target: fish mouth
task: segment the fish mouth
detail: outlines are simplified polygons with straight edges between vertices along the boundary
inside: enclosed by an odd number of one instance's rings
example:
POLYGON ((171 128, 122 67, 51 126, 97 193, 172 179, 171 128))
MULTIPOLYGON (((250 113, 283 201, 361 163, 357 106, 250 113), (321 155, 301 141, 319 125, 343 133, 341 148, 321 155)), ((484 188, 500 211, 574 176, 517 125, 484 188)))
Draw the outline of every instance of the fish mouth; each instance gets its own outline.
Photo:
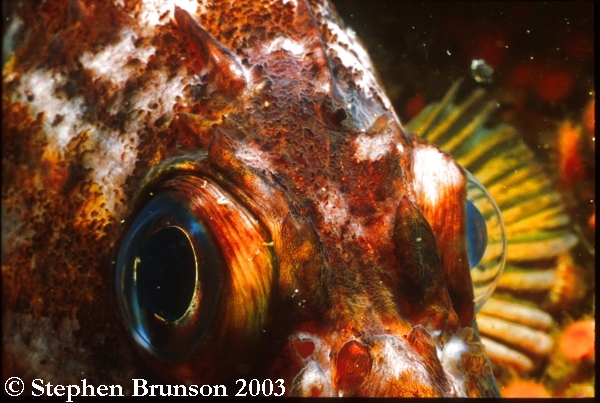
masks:
POLYGON ((384 334, 353 336, 342 341, 336 338, 326 339, 307 333, 299 333, 290 337, 290 342, 297 355, 303 360, 304 366, 293 380, 290 394, 294 396, 327 397, 369 396, 398 397, 418 396, 423 397, 457 397, 500 396, 484 347, 473 328, 465 327, 448 337, 444 337, 441 331, 428 332, 422 325, 416 325, 405 335, 384 334))

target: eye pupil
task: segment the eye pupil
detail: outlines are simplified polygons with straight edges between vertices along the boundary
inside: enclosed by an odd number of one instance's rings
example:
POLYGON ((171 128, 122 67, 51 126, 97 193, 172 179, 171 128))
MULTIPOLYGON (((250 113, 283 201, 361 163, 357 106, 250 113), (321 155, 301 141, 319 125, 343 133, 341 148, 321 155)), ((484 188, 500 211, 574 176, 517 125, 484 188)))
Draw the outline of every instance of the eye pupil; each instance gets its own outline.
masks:
POLYGON ((471 268, 475 267, 480 262, 487 247, 487 231, 485 219, 481 213, 470 200, 467 200, 466 207, 466 221, 467 225, 466 229, 467 241, 467 246, 469 263, 471 268))
POLYGON ((193 247, 184 232, 179 227, 166 227, 147 238, 139 248, 135 261, 135 270, 137 293, 140 306, 144 307, 167 322, 173 322, 181 318, 187 310, 192 300, 196 282, 196 263, 193 247))

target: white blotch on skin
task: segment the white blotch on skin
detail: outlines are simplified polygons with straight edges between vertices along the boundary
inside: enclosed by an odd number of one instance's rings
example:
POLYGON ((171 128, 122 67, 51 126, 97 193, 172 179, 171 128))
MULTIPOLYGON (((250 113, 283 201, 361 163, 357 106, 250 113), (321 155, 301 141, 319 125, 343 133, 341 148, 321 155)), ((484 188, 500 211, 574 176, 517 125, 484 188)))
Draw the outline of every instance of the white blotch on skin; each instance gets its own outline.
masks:
POLYGON ((414 165, 414 175, 415 177, 414 186, 416 194, 423 194, 427 203, 434 207, 440 202, 440 197, 448 186, 459 186, 463 180, 463 174, 455 163, 449 163, 450 157, 443 153, 433 146, 426 147, 418 147, 413 151, 414 165))
POLYGON ((473 356, 485 356, 485 347, 480 341, 472 341, 474 332, 472 328, 466 327, 461 329, 455 334, 450 337, 446 344, 442 345, 440 339, 442 332, 441 330, 432 330, 428 331, 434 343, 437 354, 451 389, 449 392, 455 396, 467 396, 467 387, 468 381, 465 370, 462 364, 463 356, 466 354, 473 356))
POLYGON ((82 161, 85 167, 93 168, 93 179, 96 183, 101 184, 107 204, 106 209, 112 210, 117 202, 113 189, 120 189, 124 184, 126 179, 134 169, 137 155, 137 150, 138 136, 134 134, 128 134, 120 137, 117 132, 105 133, 94 130, 91 134, 96 143, 96 152, 87 154, 87 158, 82 161))
POLYGON ((341 193, 339 189, 329 184, 328 184, 325 191, 320 194, 316 199, 317 206, 326 224, 330 225, 338 234, 342 225, 346 223, 348 219, 348 205, 345 196, 341 193))
POLYGON ((450 384, 453 389, 453 393, 458 396, 466 396, 466 379, 462 365, 462 357, 468 350, 467 343, 458 335, 453 335, 440 352, 440 349, 436 342, 436 346, 438 353, 438 358, 439 358, 447 378, 450 384))
POLYGON ((14 93, 19 102, 28 102, 32 117, 42 113, 46 116, 43 121, 44 133, 47 133, 45 152, 50 155, 55 154, 64 157, 67 145, 82 132, 89 132, 89 138, 85 146, 94 153, 86 153, 82 162, 83 168, 91 168, 90 174, 93 181, 100 185, 107 204, 105 209, 112 210, 116 202, 114 189, 120 189, 123 185, 125 180, 134 168, 137 152, 138 135, 134 132, 123 134, 111 131, 104 131, 83 121, 82 116, 86 107, 84 100, 80 97, 75 97, 68 100, 56 92, 65 83, 66 79, 59 74, 44 70, 33 70, 24 73, 21 78, 21 86, 14 93), (62 122, 53 125, 57 115, 62 115, 62 122), (32 101, 27 101, 27 94, 33 95, 32 101))
POLYGON ((127 29, 123 29, 120 34, 121 40, 115 44, 107 47, 95 55, 88 52, 84 53, 79 59, 83 66, 91 71, 95 79, 99 78, 110 81, 120 88, 122 88, 129 77, 131 76, 130 71, 133 68, 126 66, 130 60, 137 59, 144 64, 146 64, 150 56, 155 53, 155 48, 151 46, 136 48, 133 42, 138 38, 133 32, 127 29))
POLYGON ((377 95, 381 98, 386 109, 390 109, 391 103, 378 84, 374 73, 374 69, 371 61, 367 53, 356 39, 356 35, 354 31, 348 28, 344 30, 334 22, 327 21, 327 27, 337 38, 337 42, 328 43, 329 49, 334 51, 345 67, 353 70, 356 74, 357 79, 356 83, 362 90, 367 98, 371 98, 377 95))
POLYGON ((355 219, 351 218, 348 224, 348 230, 349 234, 358 238, 364 238, 365 236, 365 229, 363 225, 355 219))
POLYGON ((265 152, 261 150, 257 147, 251 144, 240 143, 237 148, 235 153, 236 157, 246 165, 261 171, 273 172, 274 170, 271 164, 271 157, 265 152))
POLYGON ((139 15, 139 22, 149 28, 156 26, 165 22, 165 21, 160 22, 160 18, 165 12, 170 11, 173 18, 174 8, 176 6, 183 9, 193 16, 204 13, 205 11, 202 3, 197 0, 174 0, 170 1, 158 0, 142 0, 142 9, 139 15), (199 6, 201 8, 199 13, 199 6))
POLYGON ((376 161, 380 159, 391 151, 394 144, 394 133, 391 131, 387 131, 382 134, 373 136, 364 134, 359 135, 355 140, 355 148, 356 146, 355 158, 359 161, 369 160, 370 161, 376 161))
POLYGON ((331 92, 332 91, 331 82, 327 80, 322 80, 321 82, 317 83, 316 88, 317 92, 326 94, 331 92))
POLYGON ((284 50, 290 53, 294 56, 300 56, 306 54, 307 50, 304 44, 299 42, 293 41, 291 39, 282 37, 277 37, 267 45, 266 44, 267 53, 272 53, 280 50, 284 50))
POLYGON ((388 379, 399 379, 404 373, 409 372, 411 377, 418 383, 427 387, 434 387, 431 380, 426 366, 422 357, 407 344, 396 337, 391 335, 379 335, 374 337, 375 344, 372 349, 372 353, 375 359, 379 361, 381 365, 375 367, 377 372, 380 372, 378 378, 383 380, 388 379))
POLYGON ((27 103, 31 111, 31 116, 36 116, 40 113, 45 113, 45 119, 43 124, 45 133, 52 133, 52 136, 48 136, 48 148, 58 148, 62 154, 66 146, 80 131, 91 129, 89 125, 81 121, 84 101, 81 97, 76 97, 69 100, 54 95, 58 87, 66 84, 66 79, 61 75, 45 70, 31 70, 24 73, 21 78, 21 85, 16 92, 16 101, 27 103), (52 124, 58 114, 63 117, 61 122, 53 127, 52 124), (32 101, 28 101, 26 93, 33 95, 32 101))

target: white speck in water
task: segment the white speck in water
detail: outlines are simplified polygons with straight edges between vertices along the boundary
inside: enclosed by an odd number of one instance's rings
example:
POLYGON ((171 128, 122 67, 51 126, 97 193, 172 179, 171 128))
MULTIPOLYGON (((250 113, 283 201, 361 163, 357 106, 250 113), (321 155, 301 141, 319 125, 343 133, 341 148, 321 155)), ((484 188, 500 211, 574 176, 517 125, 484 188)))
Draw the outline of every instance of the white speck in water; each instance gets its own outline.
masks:
POLYGON ((472 60, 471 65, 471 74, 475 81, 479 83, 491 83, 493 80, 494 69, 490 66, 482 59, 475 59, 477 60, 472 60))

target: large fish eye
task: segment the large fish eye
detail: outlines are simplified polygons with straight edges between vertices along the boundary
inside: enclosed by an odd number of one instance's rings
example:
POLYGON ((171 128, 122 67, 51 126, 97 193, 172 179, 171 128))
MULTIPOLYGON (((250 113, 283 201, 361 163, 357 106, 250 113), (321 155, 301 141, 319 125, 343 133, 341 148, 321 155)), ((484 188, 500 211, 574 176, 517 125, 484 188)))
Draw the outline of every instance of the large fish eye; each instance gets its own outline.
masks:
POLYGON ((170 359, 184 358, 190 347, 200 340, 214 313, 220 292, 223 264, 215 245, 207 230, 181 202, 166 194, 162 194, 155 197, 140 211, 126 235, 117 260, 117 292, 119 307, 128 328, 137 344, 149 352, 170 359))
POLYGON ((210 179, 181 174, 141 193, 152 195, 135 215, 131 224, 125 231, 116 262, 115 283, 117 304, 127 332, 139 352, 154 370, 167 378, 181 382, 209 382, 231 376, 235 368, 247 368, 254 362, 258 344, 265 332, 274 275, 274 266, 270 248, 271 242, 259 222, 239 201, 210 179))
POLYGON ((467 177, 466 226, 467 249, 475 298, 475 313, 479 310, 494 291, 504 268, 507 248, 506 230, 500 211, 492 198, 483 185, 468 171, 464 170, 467 177))

